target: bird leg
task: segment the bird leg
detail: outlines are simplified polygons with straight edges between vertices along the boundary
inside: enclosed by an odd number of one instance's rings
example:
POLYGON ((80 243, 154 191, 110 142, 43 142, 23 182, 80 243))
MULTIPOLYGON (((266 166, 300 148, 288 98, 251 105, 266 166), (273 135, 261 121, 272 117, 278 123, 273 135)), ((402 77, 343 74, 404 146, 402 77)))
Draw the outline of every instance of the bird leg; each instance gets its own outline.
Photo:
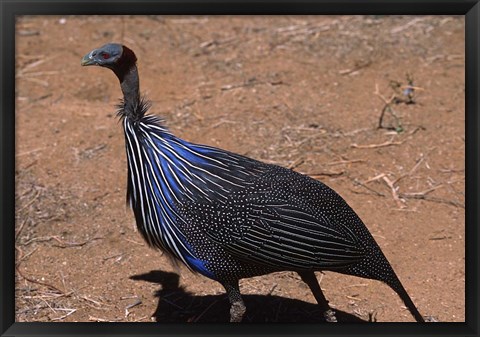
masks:
POLYGON ((242 299, 239 289, 238 280, 234 283, 224 284, 224 288, 225 288, 231 305, 230 310, 230 322, 241 322, 246 311, 246 307, 242 299))
POLYGON ((230 314, 230 322, 241 322, 246 311, 246 305, 245 307, 243 300, 231 303, 230 314))
POLYGON ((325 297, 323 293, 315 275, 313 271, 307 271, 303 272, 298 272, 303 282, 304 282, 308 285, 314 296, 323 313, 324 317, 327 322, 337 322, 334 309, 333 311, 328 304, 328 300, 325 297))

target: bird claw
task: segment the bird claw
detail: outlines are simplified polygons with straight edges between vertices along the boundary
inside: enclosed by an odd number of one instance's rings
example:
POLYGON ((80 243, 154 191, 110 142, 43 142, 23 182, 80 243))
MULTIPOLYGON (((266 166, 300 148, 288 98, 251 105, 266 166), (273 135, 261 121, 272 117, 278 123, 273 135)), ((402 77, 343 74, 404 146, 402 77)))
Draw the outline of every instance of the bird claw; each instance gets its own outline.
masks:
POLYGON ((425 320, 425 322, 439 322, 435 317, 431 316, 424 316, 425 320))
POLYGON ((331 309, 328 309, 328 310, 323 313, 325 314, 323 314, 326 321, 330 323, 337 322, 337 319, 335 315, 335 311, 331 309))
POLYGON ((243 302, 238 301, 231 304, 230 313, 230 322, 241 322, 246 311, 246 307, 243 302))

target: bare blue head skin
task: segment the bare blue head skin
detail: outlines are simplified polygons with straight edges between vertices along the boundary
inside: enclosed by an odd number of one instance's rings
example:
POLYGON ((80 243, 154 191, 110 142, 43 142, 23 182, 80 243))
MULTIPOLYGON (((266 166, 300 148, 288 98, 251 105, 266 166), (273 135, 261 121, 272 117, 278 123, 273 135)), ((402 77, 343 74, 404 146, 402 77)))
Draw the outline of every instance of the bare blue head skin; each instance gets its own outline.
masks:
POLYGON ((83 57, 81 64, 82 66, 95 65, 102 66, 110 68, 114 67, 117 61, 122 57, 123 51, 123 46, 119 44, 113 43, 109 43, 97 49, 93 50, 83 57))
POLYGON ((111 69, 119 79, 124 98, 124 108, 126 117, 135 115, 137 110, 140 105, 139 82, 138 71, 136 65, 137 58, 136 57, 132 50, 125 46, 115 43, 108 43, 99 48, 93 50, 88 53, 82 58, 81 63, 82 66, 86 66, 95 65, 111 69))

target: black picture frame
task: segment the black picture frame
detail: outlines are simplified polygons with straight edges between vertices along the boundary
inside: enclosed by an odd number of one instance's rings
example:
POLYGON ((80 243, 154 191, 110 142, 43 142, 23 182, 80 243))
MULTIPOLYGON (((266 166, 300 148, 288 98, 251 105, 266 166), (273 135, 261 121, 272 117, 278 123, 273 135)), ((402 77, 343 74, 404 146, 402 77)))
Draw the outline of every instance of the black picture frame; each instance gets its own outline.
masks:
POLYGON ((1 142, 0 165, 1 186, 0 209, 0 332, 1 336, 161 336, 194 336, 243 335, 260 336, 369 335, 393 335, 398 336, 419 335, 477 336, 479 331, 478 316, 479 295, 478 290, 478 220, 479 120, 479 95, 480 29, 479 25, 480 5, 477 0, 458 1, 452 0, 403 0, 389 1, 385 0, 293 1, 195 1, 191 0, 163 1, 159 0, 143 1, 90 1, 74 0, 44 1, 0 0, 1 28, 0 53, 2 89, 0 93, 1 110, 0 117, 1 142), (274 14, 278 15, 295 14, 344 14, 465 15, 466 27, 466 231, 466 321, 462 323, 434 323, 426 324, 404 323, 349 324, 276 324, 272 325, 234 324, 172 324, 160 325, 148 323, 15 323, 14 318, 14 262, 15 250, 14 246, 15 196, 15 16, 20 15, 45 15, 49 14, 60 15, 185 14, 230 14, 234 15, 259 14, 274 14))

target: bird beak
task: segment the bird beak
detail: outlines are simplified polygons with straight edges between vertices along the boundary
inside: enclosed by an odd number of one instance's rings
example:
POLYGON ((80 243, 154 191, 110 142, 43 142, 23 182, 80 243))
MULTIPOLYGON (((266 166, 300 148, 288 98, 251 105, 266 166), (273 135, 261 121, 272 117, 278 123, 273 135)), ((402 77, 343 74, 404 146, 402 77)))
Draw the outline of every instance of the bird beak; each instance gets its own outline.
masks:
POLYGON ((97 63, 95 59, 93 57, 94 51, 91 51, 91 52, 85 55, 81 61, 81 64, 82 66, 97 65, 97 63))

